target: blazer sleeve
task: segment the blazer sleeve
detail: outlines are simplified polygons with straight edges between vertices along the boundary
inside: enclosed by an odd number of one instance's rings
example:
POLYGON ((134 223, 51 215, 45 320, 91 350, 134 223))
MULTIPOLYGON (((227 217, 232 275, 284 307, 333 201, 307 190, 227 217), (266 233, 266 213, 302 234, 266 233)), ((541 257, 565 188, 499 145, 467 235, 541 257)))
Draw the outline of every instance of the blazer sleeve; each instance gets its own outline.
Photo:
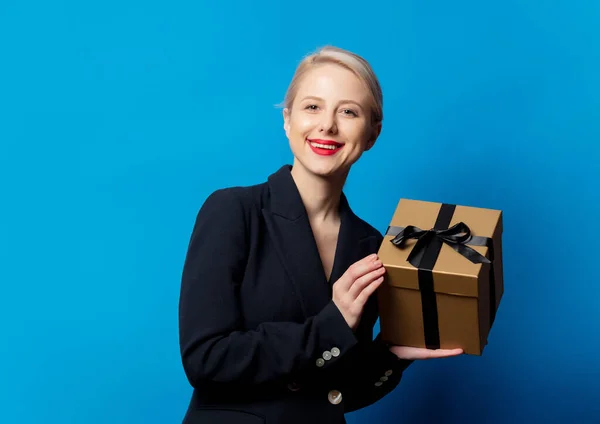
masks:
POLYGON ((301 373, 307 370, 311 373, 324 371, 335 364, 339 358, 334 358, 319 367, 315 364, 322 352, 336 346, 344 353, 359 342, 332 300, 316 315, 303 322, 265 322, 251 330, 242 328, 242 316, 237 297, 237 288, 243 279, 249 248, 247 214, 243 205, 247 202, 233 189, 222 189, 212 193, 198 212, 188 247, 182 275, 179 305, 179 329, 180 349, 184 371, 191 385, 197 388, 202 382, 248 384, 252 385, 273 382, 295 373, 301 373))
POLYGON ((371 343, 361 343, 355 348, 357 352, 353 358, 356 363, 353 373, 348 373, 344 386, 345 412, 351 412, 365 407, 375 403, 393 391, 399 384, 405 371, 413 361, 400 359, 388 349, 388 345, 381 340, 380 333, 371 343))

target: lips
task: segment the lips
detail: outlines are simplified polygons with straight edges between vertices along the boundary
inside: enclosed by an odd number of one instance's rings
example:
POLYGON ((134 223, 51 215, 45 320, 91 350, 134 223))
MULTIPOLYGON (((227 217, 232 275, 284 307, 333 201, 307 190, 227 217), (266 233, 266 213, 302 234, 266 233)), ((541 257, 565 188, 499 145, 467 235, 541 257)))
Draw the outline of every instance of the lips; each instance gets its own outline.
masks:
POLYGON ((344 145, 343 143, 340 143, 333 140, 313 139, 307 139, 307 142, 313 151, 314 152, 322 156, 328 156, 333 155, 339 151, 344 145))

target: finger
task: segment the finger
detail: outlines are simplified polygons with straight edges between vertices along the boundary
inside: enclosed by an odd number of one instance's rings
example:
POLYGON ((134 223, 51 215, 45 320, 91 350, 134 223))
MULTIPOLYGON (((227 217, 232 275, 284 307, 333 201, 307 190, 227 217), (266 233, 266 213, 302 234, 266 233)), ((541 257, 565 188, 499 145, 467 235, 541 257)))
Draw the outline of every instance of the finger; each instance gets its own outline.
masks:
POLYGON ((441 358, 456 356, 460 355, 464 353, 463 349, 431 349, 403 346, 393 346, 389 349, 400 358, 403 359, 415 360, 441 358))
POLYGON ((374 254, 366 257, 356 262, 350 266, 339 281, 339 285, 344 291, 348 291, 349 287, 358 279, 370 272, 378 268, 382 265, 381 261, 376 257, 378 256, 374 254))
POLYGON ((348 291, 350 295, 353 300, 357 298, 361 292, 373 282, 385 274, 385 269, 382 265, 376 269, 368 273, 362 277, 356 280, 350 287, 348 291))
POLYGON ((365 258, 353 264, 349 269, 351 277, 353 277, 351 282, 354 283, 358 279, 362 277, 372 271, 377 269, 382 266, 382 261, 376 256, 378 255, 374 255, 365 258))
POLYGON ((384 277, 382 276, 373 281, 368 285, 360 292, 356 298, 355 303, 358 304, 362 308, 365 304, 369 298, 382 283, 384 281, 384 277))
POLYGON ((372 253, 357 261, 357 263, 365 262, 366 263, 371 262, 377 259, 378 259, 378 257, 377 253, 372 253))
POLYGON ((351 265, 355 266, 359 265, 368 264, 378 259, 378 255, 375 253, 368 255, 357 261, 353 264, 351 265))
POLYGON ((422 349, 422 353, 425 359, 429 359, 440 358, 455 356, 459 355, 463 353, 462 349, 436 349, 438 350, 430 349, 422 349))

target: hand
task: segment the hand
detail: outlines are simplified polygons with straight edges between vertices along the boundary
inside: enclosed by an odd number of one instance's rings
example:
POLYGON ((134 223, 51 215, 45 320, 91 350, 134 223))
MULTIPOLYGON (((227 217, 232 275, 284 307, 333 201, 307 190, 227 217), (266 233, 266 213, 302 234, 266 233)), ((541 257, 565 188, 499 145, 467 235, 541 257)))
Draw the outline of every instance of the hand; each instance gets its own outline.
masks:
POLYGON ((463 354, 463 349, 431 349, 414 347, 404 346, 390 346, 389 350, 401 359, 413 360, 426 359, 440 358, 456 356, 463 354))
POLYGON ((340 311, 347 323, 354 332, 360 321, 364 306, 371 294, 380 286, 384 279, 385 269, 376 254, 372 254, 352 264, 346 271, 333 285, 333 301, 340 311))

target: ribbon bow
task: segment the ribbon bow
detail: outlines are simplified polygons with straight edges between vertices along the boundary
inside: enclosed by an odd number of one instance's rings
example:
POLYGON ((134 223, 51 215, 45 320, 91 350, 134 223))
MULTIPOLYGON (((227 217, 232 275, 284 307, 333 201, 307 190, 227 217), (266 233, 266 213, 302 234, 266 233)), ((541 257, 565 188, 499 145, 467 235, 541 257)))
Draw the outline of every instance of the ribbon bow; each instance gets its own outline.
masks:
POLYGON ((474 263, 491 263, 491 261, 473 249, 466 245, 472 238, 470 229, 464 222, 460 222, 449 228, 437 230, 436 229, 424 230, 416 226, 410 225, 402 229, 391 241, 396 247, 402 247, 406 240, 411 239, 419 239, 408 257, 408 261, 418 269, 421 261, 421 259, 426 249, 434 239, 438 239, 450 246, 457 252, 474 263))

